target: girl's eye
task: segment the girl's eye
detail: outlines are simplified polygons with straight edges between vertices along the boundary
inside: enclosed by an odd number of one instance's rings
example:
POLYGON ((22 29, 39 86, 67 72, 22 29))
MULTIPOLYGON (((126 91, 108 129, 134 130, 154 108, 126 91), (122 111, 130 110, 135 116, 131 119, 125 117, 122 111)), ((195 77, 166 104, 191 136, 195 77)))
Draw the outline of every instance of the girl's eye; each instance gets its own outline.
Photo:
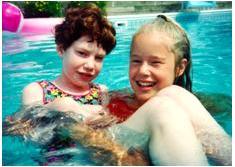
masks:
POLYGON ((158 61, 152 61, 151 64, 160 64, 162 62, 158 61))
POLYGON ((78 55, 82 56, 86 56, 86 53, 82 51, 76 51, 78 55))
POLYGON ((132 63, 138 64, 141 63, 141 60, 131 60, 131 64, 132 63))
POLYGON ((98 56, 94 58, 98 61, 103 61, 104 57, 100 56, 98 56))
POLYGON ((158 64, 162 64, 162 62, 160 61, 151 61, 151 64, 155 66, 160 65, 158 64))

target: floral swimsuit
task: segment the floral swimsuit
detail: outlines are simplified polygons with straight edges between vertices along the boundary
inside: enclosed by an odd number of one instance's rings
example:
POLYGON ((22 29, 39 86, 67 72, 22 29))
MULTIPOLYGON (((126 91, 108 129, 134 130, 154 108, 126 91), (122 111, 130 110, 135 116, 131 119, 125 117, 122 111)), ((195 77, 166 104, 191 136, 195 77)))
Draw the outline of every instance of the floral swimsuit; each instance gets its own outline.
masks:
POLYGON ((42 87, 43 91, 43 104, 47 104, 50 102, 54 101, 56 98, 61 97, 71 97, 76 101, 81 104, 88 104, 97 105, 101 105, 101 90, 99 86, 95 84, 90 84, 90 92, 84 95, 75 95, 69 94, 65 92, 49 81, 44 80, 37 83, 42 87))

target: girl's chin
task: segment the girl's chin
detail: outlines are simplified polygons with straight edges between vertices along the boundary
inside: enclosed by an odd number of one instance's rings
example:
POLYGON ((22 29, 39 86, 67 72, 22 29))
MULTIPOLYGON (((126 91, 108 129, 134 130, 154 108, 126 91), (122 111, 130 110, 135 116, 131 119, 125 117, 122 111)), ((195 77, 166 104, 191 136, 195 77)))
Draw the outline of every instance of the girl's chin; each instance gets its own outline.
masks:
POLYGON ((88 88, 90 83, 90 82, 76 81, 74 81, 73 84, 78 87, 83 88, 88 88))
POLYGON ((84 85, 85 84, 92 82, 92 80, 96 77, 88 77, 79 75, 75 75, 74 77, 73 75, 73 80, 75 83, 79 83, 84 85))

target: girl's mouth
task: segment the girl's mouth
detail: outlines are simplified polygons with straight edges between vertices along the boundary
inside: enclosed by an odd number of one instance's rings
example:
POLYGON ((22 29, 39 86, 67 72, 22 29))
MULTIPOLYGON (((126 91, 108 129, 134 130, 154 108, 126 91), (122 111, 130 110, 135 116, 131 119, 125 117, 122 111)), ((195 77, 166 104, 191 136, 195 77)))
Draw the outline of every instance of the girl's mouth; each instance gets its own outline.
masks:
POLYGON ((88 80, 92 79, 94 75, 89 73, 79 73, 80 77, 83 79, 88 80))
POLYGON ((157 82, 145 81, 136 81, 136 83, 139 87, 144 88, 150 88, 156 85, 157 82))

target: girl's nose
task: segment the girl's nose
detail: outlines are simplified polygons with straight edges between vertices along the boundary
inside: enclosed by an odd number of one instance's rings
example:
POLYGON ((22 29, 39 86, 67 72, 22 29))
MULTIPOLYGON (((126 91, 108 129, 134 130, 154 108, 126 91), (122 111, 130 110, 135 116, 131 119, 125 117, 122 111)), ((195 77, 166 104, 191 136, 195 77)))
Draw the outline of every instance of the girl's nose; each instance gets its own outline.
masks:
POLYGON ((89 71, 92 71, 94 69, 95 63, 94 59, 91 59, 87 60, 88 61, 84 64, 84 68, 89 71))
POLYGON ((143 62, 139 68, 139 74, 142 75, 146 76, 150 75, 150 72, 148 64, 144 62, 144 64, 143 62))

